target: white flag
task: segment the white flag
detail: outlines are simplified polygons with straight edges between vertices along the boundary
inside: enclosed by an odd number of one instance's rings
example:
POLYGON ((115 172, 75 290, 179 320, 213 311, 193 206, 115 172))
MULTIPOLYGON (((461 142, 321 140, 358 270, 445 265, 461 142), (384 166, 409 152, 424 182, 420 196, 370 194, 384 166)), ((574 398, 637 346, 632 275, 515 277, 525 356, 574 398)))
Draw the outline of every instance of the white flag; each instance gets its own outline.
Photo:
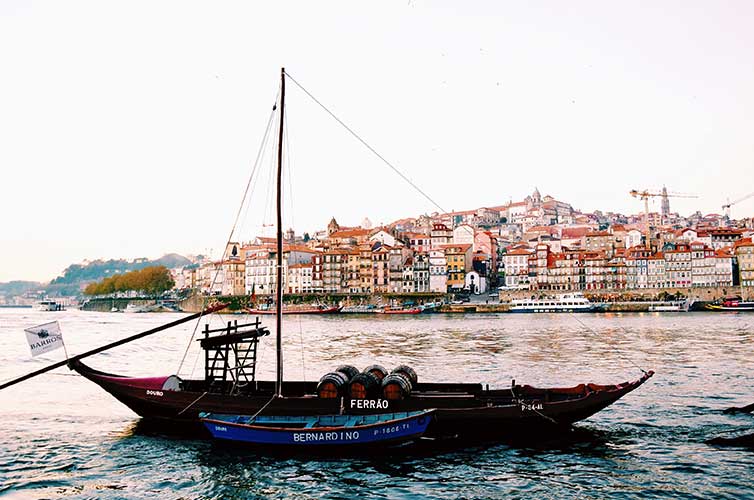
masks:
POLYGON ((29 328, 24 330, 31 349, 32 356, 35 356, 52 351, 63 346, 62 332, 57 321, 29 328))

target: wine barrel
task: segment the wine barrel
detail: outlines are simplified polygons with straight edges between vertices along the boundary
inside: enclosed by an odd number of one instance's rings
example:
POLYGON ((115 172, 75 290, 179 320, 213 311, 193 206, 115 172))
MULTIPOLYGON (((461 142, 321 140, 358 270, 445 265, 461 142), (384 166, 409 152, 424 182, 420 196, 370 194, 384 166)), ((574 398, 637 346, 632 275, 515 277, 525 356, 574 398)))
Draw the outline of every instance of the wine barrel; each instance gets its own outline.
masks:
POLYGON ((398 400, 407 398, 411 392, 411 382, 409 378, 402 373, 391 373, 382 380, 382 391, 385 398, 389 400, 398 400))
POLYGON ((348 391, 351 399, 366 399, 370 397, 376 396, 379 390, 381 383, 377 376, 371 373, 367 372, 365 373, 360 373, 353 377, 350 382, 348 391))
POLYGON ((338 398, 342 395, 348 383, 348 379, 346 375, 341 372, 338 371, 325 374, 320 380, 317 387, 317 391, 318 397, 326 399, 338 398))
POLYGON ((347 377, 347 381, 349 381, 355 376, 360 373, 356 367, 349 365, 340 365, 334 371, 343 373, 347 377))
POLYGON ((400 365, 394 369, 391 373, 401 373, 405 375, 410 381, 413 387, 418 383, 418 377, 416 373, 410 366, 406 365, 400 365))
POLYGON ((380 365, 374 364, 376 365, 371 365, 365 368, 362 373, 370 373, 374 375, 380 381, 386 377, 389 373, 386 368, 380 365))

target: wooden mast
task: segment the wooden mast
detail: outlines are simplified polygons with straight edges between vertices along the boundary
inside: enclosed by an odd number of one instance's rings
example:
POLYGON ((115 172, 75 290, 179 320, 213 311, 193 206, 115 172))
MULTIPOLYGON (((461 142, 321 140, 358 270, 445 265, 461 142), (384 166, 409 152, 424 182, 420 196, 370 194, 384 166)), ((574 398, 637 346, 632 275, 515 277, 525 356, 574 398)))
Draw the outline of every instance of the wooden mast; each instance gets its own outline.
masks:
POLYGON ((276 347, 277 357, 276 396, 282 397, 283 368, 282 341, 282 290, 283 284, 282 273, 283 269, 282 212, 282 168, 285 112, 284 108, 285 98, 285 69, 281 68, 281 92, 279 116, 279 127, 278 150, 276 206, 277 222, 277 241, 276 306, 276 347))

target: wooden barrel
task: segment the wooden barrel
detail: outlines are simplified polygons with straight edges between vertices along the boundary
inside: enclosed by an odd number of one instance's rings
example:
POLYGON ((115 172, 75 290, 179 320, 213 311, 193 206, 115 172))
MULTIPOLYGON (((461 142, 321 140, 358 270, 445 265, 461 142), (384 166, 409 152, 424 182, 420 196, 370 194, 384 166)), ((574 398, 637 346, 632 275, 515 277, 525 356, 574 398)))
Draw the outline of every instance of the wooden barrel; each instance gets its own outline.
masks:
POLYGON ((418 377, 416 373, 410 366, 406 365, 400 365, 394 369, 391 373, 395 374, 396 373, 403 373, 410 381, 413 388, 418 382, 418 377))
POLYGON ((389 400, 398 400, 407 398, 411 392, 411 382, 407 376, 402 373, 391 373, 382 380, 382 391, 385 398, 389 400))
POLYGON ((380 381, 386 377, 389 373, 386 368, 380 365, 374 364, 376 365, 371 365, 365 368, 362 373, 370 373, 374 375, 380 381))
POLYGON ((347 376, 341 372, 337 371, 325 374, 320 380, 317 387, 317 391, 318 397, 328 399, 337 398, 342 396, 348 383, 347 376))
POLYGON ((350 382, 348 391, 351 399, 366 399, 378 395, 381 383, 377 376, 371 373, 367 372, 365 373, 360 373, 353 377, 350 382))
POLYGON ((360 373, 356 367, 349 365, 340 365, 334 371, 343 373, 347 377, 347 381, 349 381, 355 376, 360 373))

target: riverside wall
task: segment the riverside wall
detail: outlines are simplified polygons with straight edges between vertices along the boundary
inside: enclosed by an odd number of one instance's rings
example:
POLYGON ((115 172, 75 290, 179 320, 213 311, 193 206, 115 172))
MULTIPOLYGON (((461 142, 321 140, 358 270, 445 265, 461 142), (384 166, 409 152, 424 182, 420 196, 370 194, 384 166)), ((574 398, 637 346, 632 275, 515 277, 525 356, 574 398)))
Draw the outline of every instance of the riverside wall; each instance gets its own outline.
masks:
MULTIPOLYGON (((474 296, 470 303, 450 304, 455 298, 454 294, 431 293, 347 294, 316 294, 286 295, 284 299, 286 303, 299 304, 335 304, 348 305, 369 304, 377 306, 408 303, 417 304, 442 301, 447 303, 439 310, 443 312, 459 313, 470 312, 508 312, 510 301, 517 299, 547 297, 570 292, 556 292, 537 290, 500 290, 498 298, 492 298, 485 294, 474 296)), ((739 295, 749 299, 754 298, 754 287, 738 287, 712 288, 700 287, 698 288, 646 288, 638 290, 584 290, 584 295, 594 302, 604 303, 604 310, 608 312, 639 312, 648 310, 650 303, 672 296, 685 299, 692 299, 700 305, 732 295, 739 295)), ((217 302, 227 302, 231 311, 242 310, 250 304, 250 297, 245 295, 237 296, 208 297, 200 294, 195 294, 177 303, 180 310, 186 312, 198 312, 217 302)), ((130 304, 141 306, 155 305, 157 300, 147 298, 89 299, 80 308, 86 311, 109 312, 114 307, 122 311, 130 304)), ((257 296, 257 302, 266 300, 267 296, 257 296)))
MULTIPOLYGON (((476 312, 485 313, 508 312, 510 301, 516 299, 546 297, 570 292, 558 292, 531 290, 519 290, 515 291, 500 291, 498 298, 494 299, 485 294, 475 296, 470 303, 449 304, 455 298, 453 294, 342 294, 320 294, 288 295, 284 297, 285 302, 298 304, 305 303, 339 304, 346 305, 369 304, 379 306, 394 303, 411 303, 415 304, 439 301, 447 302, 439 311, 451 313, 461 313, 476 312)), ((604 303, 603 311, 608 312, 646 312, 650 304, 664 299, 669 296, 686 299, 693 299, 699 306, 730 295, 741 295, 746 298, 754 297, 754 287, 737 287, 715 288, 700 287, 698 288, 645 289, 637 290, 588 290, 583 292, 591 301, 604 303)), ((198 312, 210 305, 220 301, 230 303, 229 310, 241 310, 249 305, 249 296, 209 297, 197 294, 177 303, 184 312, 198 312)), ((257 301, 267 300, 265 296, 257 296, 257 301)))

